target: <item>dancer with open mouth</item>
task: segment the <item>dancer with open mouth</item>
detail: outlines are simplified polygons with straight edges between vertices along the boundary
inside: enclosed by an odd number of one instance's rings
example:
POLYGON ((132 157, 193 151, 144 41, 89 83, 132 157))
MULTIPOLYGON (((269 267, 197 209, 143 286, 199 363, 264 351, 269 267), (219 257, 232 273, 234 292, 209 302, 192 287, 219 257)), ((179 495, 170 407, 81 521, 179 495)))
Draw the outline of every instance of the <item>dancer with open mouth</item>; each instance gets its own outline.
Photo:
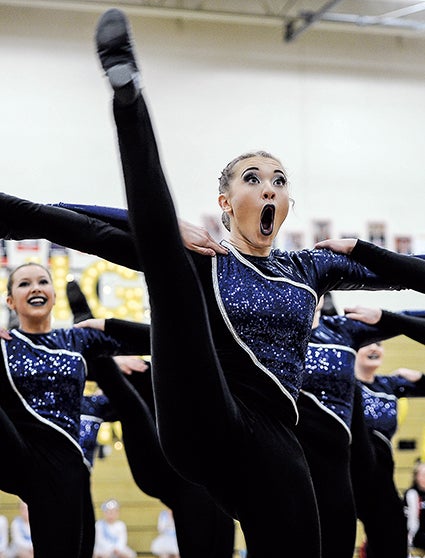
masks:
MULTIPOLYGON (((125 181, 131 231, 64 209, 66 219, 59 223, 54 216, 62 209, 43 206, 5 196, 0 199, 3 227, 16 232, 17 214, 29 212, 22 226, 44 230, 42 237, 122 263, 137 255, 136 267, 144 272, 149 292, 152 321, 152 362, 156 417, 161 446, 170 464, 185 478, 204 487, 227 513, 241 522, 250 558, 279 555, 284 540, 286 556, 302 558, 320 558, 319 522, 314 489, 302 448, 294 432, 298 417, 297 403, 314 313, 320 295, 336 289, 395 289, 410 286, 408 277, 394 272, 395 265, 387 254, 386 276, 379 276, 355 260, 376 258, 373 245, 352 239, 330 246, 343 254, 321 249, 284 252, 273 248, 273 243, 287 215, 290 203, 286 173, 279 159, 264 151, 253 151, 234 158, 224 169, 219 180, 219 204, 231 236, 223 244, 228 252, 211 258, 188 251, 183 245, 172 199, 164 177, 148 111, 139 87, 138 71, 126 18, 122 12, 113 8, 101 16, 95 38, 100 59, 114 92, 113 106, 125 181), (184 364, 176 366, 175 354, 184 353, 184 364), (84 229, 68 226, 76 221, 86 225, 84 229), (115 238, 112 246, 103 241, 105 236, 115 238)), ((424 268, 416 289, 424 291, 424 268)))
MULTIPOLYGON (((330 289, 397 287, 394 281, 381 279, 348 257, 323 250, 286 253, 273 249, 273 242, 290 209, 286 173, 279 159, 264 151, 253 151, 235 158, 224 168, 219 181, 219 203, 229 230, 228 253, 211 259, 188 254, 181 241, 173 203, 162 170, 148 111, 139 88, 138 72, 126 19, 121 11, 112 8, 101 17, 95 34, 101 63, 114 91, 114 112, 125 182, 130 222, 149 292, 152 315, 152 342, 153 376, 158 427, 161 444, 170 463, 185 477, 204 486, 227 512, 241 521, 250 558, 277 555, 284 540, 287 556, 320 557, 319 524, 314 492, 304 455, 293 430, 298 415, 296 405, 312 321, 318 297, 330 289), (176 369, 173 356, 181 349, 188 355, 183 368, 176 369)), ((352 252, 368 249, 361 243, 352 252)))

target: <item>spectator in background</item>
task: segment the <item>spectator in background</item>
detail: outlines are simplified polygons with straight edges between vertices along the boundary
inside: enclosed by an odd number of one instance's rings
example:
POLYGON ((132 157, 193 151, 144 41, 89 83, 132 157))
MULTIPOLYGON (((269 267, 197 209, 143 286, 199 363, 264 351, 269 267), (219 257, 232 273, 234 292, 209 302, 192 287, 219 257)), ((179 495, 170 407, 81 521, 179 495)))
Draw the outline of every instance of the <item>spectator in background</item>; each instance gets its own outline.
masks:
POLYGON ((411 549, 412 555, 425 557, 425 463, 418 462, 414 468, 413 481, 411 487, 404 493, 404 506, 405 514, 407 519, 408 537, 409 548, 411 549))
POLYGON ((94 558, 135 558, 136 554, 127 544, 127 528, 125 523, 119 519, 120 507, 119 503, 114 499, 109 499, 102 504, 101 508, 104 517, 96 522, 96 529, 94 553, 94 558))
POLYGON ((8 528, 8 521, 6 517, 2 515, 0 515, 0 558, 5 558, 6 554, 5 553, 7 549, 9 543, 8 528))
MULTIPOLYGON (((363 523, 367 539, 367 558, 386 558, 387 556, 405 558, 408 546, 406 521, 403 511, 403 504, 394 477, 394 461, 391 441, 397 429, 397 400, 402 397, 425 397, 425 377, 422 372, 405 368, 400 368, 390 375, 379 374, 379 368, 383 365, 384 349, 381 343, 377 342, 363 347, 357 352, 355 370, 357 381, 361 391, 363 410, 370 443, 375 459, 374 467, 372 473, 366 470, 363 478, 352 476, 354 493, 358 517, 363 523)), ((423 327, 423 318, 417 318, 418 323, 423 327)), ((415 340, 423 340, 423 333, 415 340)))
POLYGON ((10 531, 11 543, 7 554, 8 558, 33 558, 34 554, 30 528, 27 504, 21 501, 19 507, 20 514, 12 520, 10 531))
POLYGON ((155 555, 161 558, 179 558, 179 553, 174 522, 172 511, 169 509, 165 509, 160 512, 158 519, 158 526, 157 526, 159 534, 152 542, 151 547, 151 552, 155 555))

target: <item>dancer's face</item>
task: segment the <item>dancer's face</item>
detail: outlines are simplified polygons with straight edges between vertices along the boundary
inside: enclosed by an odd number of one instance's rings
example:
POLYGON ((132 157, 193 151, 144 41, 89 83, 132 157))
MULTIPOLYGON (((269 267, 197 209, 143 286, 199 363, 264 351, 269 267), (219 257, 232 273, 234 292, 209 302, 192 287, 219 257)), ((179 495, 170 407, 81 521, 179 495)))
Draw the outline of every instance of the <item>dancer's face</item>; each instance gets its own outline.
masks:
POLYGON ((378 368, 382 365, 384 353, 384 350, 381 343, 374 343, 363 347, 358 350, 356 359, 359 366, 366 370, 374 370, 378 368))
POLYGON ((33 323, 39 320, 45 320, 49 318, 55 301, 55 294, 51 278, 47 271, 41 266, 35 264, 18 268, 14 273, 11 287, 11 291, 7 298, 7 303, 10 309, 15 311, 20 321, 21 325, 28 320, 33 323))
POLYGON ((234 168, 229 190, 219 195, 219 202, 222 210, 229 214, 230 222, 230 240, 244 253, 263 256, 268 255, 278 232, 289 211, 289 196, 285 174, 280 163, 273 159, 260 156, 255 156, 239 161, 234 168))

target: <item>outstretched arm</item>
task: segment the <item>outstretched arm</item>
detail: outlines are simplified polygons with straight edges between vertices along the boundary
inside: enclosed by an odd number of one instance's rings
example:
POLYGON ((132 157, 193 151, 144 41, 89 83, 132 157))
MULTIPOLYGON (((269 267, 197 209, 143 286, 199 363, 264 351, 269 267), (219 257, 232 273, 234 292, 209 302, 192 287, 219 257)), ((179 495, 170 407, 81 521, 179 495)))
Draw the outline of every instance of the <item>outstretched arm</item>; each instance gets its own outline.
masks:
POLYGON ((357 306, 344 309, 345 316, 353 320, 359 321, 366 324, 375 325, 386 334, 379 338, 383 339, 399 335, 405 335, 420 343, 425 344, 425 318, 407 314, 403 312, 397 313, 392 312, 376 308, 368 308, 357 306))
POLYGON ((401 254, 385 249, 365 241, 354 239, 347 239, 335 240, 331 239, 318 243, 315 248, 327 248, 338 253, 346 254, 384 279, 387 279, 404 286, 406 288, 412 289, 425 294, 425 260, 420 257, 401 254))
MULTIPOLYGON (((118 226, 118 220, 110 220, 110 214, 115 208, 78 205, 73 206, 69 204, 48 205, 33 202, 0 192, 0 237, 15 240, 37 238, 43 238, 66 247, 95 255, 104 259, 132 269, 140 270, 138 259, 133 239, 126 226, 118 226), (109 212, 103 217, 105 211, 109 212)), ((205 229, 180 220, 179 225, 181 235, 186 248, 202 255, 213 256, 217 253, 226 254, 227 250, 215 241, 205 229)))
POLYGON ((139 269, 138 260, 133 240, 130 234, 99 219, 85 215, 60 207, 41 204, 18 198, 4 193, 0 193, 0 237, 17 240, 35 238, 44 238, 50 241, 67 247, 98 256, 104 259, 132 269, 139 269))

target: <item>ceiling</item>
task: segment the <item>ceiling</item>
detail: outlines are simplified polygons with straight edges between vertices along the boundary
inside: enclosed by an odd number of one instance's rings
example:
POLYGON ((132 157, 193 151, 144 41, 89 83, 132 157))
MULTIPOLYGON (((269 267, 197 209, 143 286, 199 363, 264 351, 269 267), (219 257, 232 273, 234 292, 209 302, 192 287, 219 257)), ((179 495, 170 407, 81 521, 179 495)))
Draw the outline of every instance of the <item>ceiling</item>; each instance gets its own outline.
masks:
POLYGON ((197 19, 236 22, 247 24, 278 25, 282 27, 283 41, 296 41, 303 33, 322 28, 353 32, 385 33, 397 36, 406 35, 425 39, 425 1, 403 0, 396 1, 384 0, 219 0, 115 0, 111 1, 87 0, 0 0, 0 5, 43 8, 90 10, 103 10, 112 6, 121 7, 128 12, 153 15, 160 17, 187 19, 197 19))

